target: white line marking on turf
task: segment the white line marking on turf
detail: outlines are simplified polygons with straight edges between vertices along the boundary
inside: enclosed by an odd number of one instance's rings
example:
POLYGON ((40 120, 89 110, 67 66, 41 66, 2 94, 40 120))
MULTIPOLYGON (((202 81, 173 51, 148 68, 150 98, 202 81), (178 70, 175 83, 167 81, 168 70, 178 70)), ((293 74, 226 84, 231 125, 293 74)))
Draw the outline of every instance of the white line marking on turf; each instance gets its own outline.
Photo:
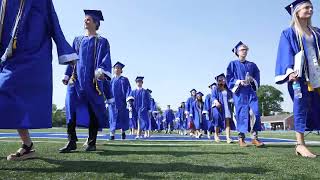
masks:
MULTIPOLYGON (((210 143, 205 144, 203 143, 181 143, 177 144, 167 143, 148 143, 153 141, 141 141, 140 142, 142 143, 110 143, 108 140, 107 143, 102 143, 101 140, 97 140, 100 141, 97 145, 109 145, 128 146, 173 146, 228 146, 237 145, 237 143, 230 144, 220 143, 222 144, 210 143)), ((57 141, 47 140, 49 141, 41 140, 36 140, 32 142, 39 143, 49 143, 60 144, 64 144, 67 142, 63 141, 57 141)), ((266 145, 290 145, 294 146, 296 144, 292 142, 275 142, 277 143, 271 142, 267 142, 266 145)), ((19 139, 13 140, 12 138, 9 140, 0 139, 0 142, 14 143, 21 142, 19 139)), ((308 145, 320 145, 320 142, 307 142, 308 145)), ((85 142, 83 142, 78 142, 78 144, 81 144, 85 142)), ((154 141, 155 142, 162 142, 160 141, 154 141)))

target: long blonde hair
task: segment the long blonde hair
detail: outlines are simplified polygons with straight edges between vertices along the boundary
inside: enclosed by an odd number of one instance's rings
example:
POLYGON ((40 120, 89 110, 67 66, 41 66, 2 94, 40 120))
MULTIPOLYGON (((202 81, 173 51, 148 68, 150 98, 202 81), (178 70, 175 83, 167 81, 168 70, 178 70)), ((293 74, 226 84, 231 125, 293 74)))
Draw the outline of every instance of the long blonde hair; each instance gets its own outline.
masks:
MULTIPOLYGON (((302 9, 308 4, 309 4, 313 5, 312 4, 311 2, 306 2, 302 4, 297 7, 292 14, 291 27, 295 27, 294 28, 299 34, 301 36, 304 34, 306 34, 305 29, 304 31, 300 23, 298 16, 298 12, 302 9)), ((314 30, 314 27, 313 29, 311 18, 309 20, 308 18, 307 25, 310 29, 311 27, 311 30, 314 30)))

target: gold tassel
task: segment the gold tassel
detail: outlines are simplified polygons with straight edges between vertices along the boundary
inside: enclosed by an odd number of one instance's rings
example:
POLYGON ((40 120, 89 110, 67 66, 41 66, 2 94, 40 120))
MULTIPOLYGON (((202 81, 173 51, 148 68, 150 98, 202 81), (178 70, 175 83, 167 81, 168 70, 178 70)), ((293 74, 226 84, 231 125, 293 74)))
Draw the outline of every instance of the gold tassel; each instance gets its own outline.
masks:
POLYGON ((99 96, 102 95, 102 94, 98 86, 97 80, 94 80, 95 86, 99 96))
POLYGON ((310 92, 314 91, 314 89, 309 81, 307 83, 309 93, 310 92))
POLYGON ((17 37, 14 37, 13 44, 12 49, 13 47, 13 50, 17 49, 17 37))

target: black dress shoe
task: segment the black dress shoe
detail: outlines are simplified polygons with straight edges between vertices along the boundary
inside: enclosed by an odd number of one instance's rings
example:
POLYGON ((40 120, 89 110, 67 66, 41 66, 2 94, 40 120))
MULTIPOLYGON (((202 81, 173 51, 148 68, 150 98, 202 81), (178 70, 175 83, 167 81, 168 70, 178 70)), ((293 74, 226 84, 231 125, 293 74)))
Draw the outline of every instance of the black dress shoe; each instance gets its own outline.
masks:
POLYGON ((59 149, 59 152, 62 153, 71 153, 69 152, 73 151, 77 149, 77 146, 76 141, 69 141, 63 148, 59 149))
POLYGON ((115 140, 115 136, 110 136, 109 140, 115 140))
POLYGON ((125 140, 126 138, 126 134, 124 133, 122 133, 122 140, 125 140))
POLYGON ((95 151, 96 151, 96 145, 88 145, 85 149, 86 152, 95 151))

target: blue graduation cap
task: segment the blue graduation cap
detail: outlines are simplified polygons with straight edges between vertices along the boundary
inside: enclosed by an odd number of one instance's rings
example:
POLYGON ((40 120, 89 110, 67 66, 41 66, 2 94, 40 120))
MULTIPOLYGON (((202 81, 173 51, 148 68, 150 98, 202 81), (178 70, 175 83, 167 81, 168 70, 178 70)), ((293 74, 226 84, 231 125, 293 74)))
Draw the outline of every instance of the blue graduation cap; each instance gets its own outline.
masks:
POLYGON ((225 74, 223 73, 215 77, 215 80, 218 81, 220 77, 222 77, 226 78, 225 74))
POLYGON ((197 94, 195 95, 199 96, 203 96, 205 95, 201 92, 197 92, 197 94))
POLYGON ((215 82, 211 84, 207 87, 211 88, 212 86, 216 86, 217 84, 215 82))
POLYGON ((151 95, 152 91, 153 90, 148 89, 147 90, 151 95))
POLYGON ((101 11, 99 10, 84 10, 85 15, 88 15, 94 18, 95 20, 100 21, 104 21, 104 19, 101 11))
POLYGON ((96 29, 98 30, 100 26, 100 21, 104 21, 104 19, 101 11, 99 10, 84 10, 85 15, 87 15, 91 16, 93 20, 96 25, 96 29))
POLYGON ((292 14, 297 7, 302 4, 307 2, 311 3, 311 1, 309 0, 296 0, 287 6, 285 8, 290 15, 292 15, 292 14))
POLYGON ((118 61, 118 62, 115 63, 113 67, 114 68, 117 66, 121 68, 122 70, 125 66, 125 65, 118 61))
POLYGON ((136 82, 139 81, 143 81, 144 77, 140 76, 137 76, 135 80, 136 82))
POLYGON ((194 92, 193 91, 197 92, 196 89, 192 89, 191 91, 190 89, 190 93, 194 92))
POLYGON ((244 44, 241 40, 232 50, 232 52, 238 56, 237 51, 240 46, 244 44))

